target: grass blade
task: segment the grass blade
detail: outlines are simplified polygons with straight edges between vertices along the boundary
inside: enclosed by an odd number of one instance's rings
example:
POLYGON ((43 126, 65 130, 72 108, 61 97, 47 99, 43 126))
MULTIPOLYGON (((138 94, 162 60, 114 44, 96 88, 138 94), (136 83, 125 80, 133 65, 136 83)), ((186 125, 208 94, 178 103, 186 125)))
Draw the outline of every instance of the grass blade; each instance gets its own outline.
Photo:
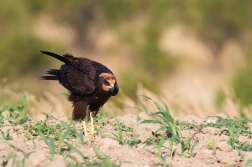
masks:
POLYGON ((26 95, 24 95, 22 99, 19 107, 20 107, 19 109, 20 113, 24 107, 26 103, 26 95))
POLYGON ((252 159, 248 159, 250 160, 247 160, 246 165, 245 163, 244 167, 250 167, 250 166, 252 163, 252 159))
POLYGON ((110 160, 108 156, 103 153, 102 151, 97 148, 93 146, 94 147, 92 147, 94 152, 99 159, 102 160, 105 166, 106 167, 116 166, 110 161, 110 160))
POLYGON ((162 124, 162 122, 158 120, 145 120, 140 123, 155 123, 153 124, 157 123, 162 124))
POLYGON ((102 160, 106 158, 107 156, 103 153, 97 148, 94 146, 92 146, 94 152, 98 158, 102 160))
POLYGON ((49 137, 48 140, 48 145, 51 158, 52 161, 54 159, 55 151, 55 147, 53 139, 49 137))
POLYGON ((79 154, 83 159, 84 161, 85 159, 85 157, 81 151, 72 145, 66 142, 65 141, 65 145, 71 149, 69 150, 71 150, 79 154))
POLYGON ((82 132, 76 132, 73 134, 77 137, 81 144, 85 143, 84 142, 84 137, 82 132))
POLYGON ((1 110, 0 109, 0 114, 1 114, 6 111, 13 111, 17 110, 20 105, 18 104, 15 104, 8 106, 4 108, 1 110))
POLYGON ((18 151, 22 152, 24 156, 27 156, 27 153, 22 149, 16 146, 10 142, 9 142, 6 140, 0 138, 0 140, 1 140, 6 144, 18 151))

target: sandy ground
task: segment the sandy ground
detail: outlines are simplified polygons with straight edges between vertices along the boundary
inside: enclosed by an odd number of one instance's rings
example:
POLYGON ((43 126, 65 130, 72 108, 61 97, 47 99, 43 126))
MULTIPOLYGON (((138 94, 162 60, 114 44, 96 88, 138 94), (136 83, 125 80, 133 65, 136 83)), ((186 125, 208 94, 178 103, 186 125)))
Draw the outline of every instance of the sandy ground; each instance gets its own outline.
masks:
MULTIPOLYGON (((132 139, 133 135, 137 140, 141 140, 141 143, 132 147, 128 145, 121 145, 115 140, 108 138, 113 133, 117 133, 116 127, 117 125, 115 118, 107 118, 104 122, 99 124, 96 128, 97 132, 96 136, 92 138, 88 136, 84 138, 84 142, 82 145, 76 138, 74 139, 66 138, 65 140, 80 150, 89 162, 94 161, 100 161, 95 154, 92 148, 94 146, 107 155, 112 162, 118 165, 125 167, 129 166, 134 167, 147 166, 160 166, 158 157, 150 153, 146 150, 157 151, 152 145, 149 146, 142 143, 154 135, 151 133, 159 127, 155 124, 142 124, 141 121, 148 118, 145 113, 141 113, 138 115, 128 114, 126 115, 115 117, 127 127, 132 127, 132 132, 123 132, 125 138, 132 139)), ((181 145, 174 146, 175 153, 173 157, 170 156, 170 152, 167 148, 162 152, 162 156, 166 158, 166 164, 169 166, 210 166, 214 167, 231 166, 243 166, 252 156, 252 152, 245 152, 232 149, 227 143, 229 137, 223 134, 219 135, 222 130, 215 128, 208 127, 201 130, 202 131, 188 130, 179 130, 181 136, 185 139, 193 136, 193 143, 196 143, 193 153, 189 158, 189 151, 187 151, 181 156, 181 145), (206 147, 210 137, 216 142, 216 147, 212 150, 206 147)), ((48 147, 40 137, 35 137, 34 140, 28 140, 26 131, 23 126, 12 126, 6 120, 1 128, 2 133, 9 131, 14 140, 9 140, 7 141, 21 149, 19 150, 15 149, 1 139, 0 142, 0 159, 2 167, 3 165, 3 159, 11 154, 16 156, 20 161, 24 156, 21 150, 25 151, 28 154, 25 159, 26 166, 34 167, 51 166, 66 166, 69 161, 65 156, 66 154, 71 152, 69 148, 65 147, 61 155, 59 154, 55 155, 54 160, 50 160, 50 156, 48 147)), ((47 121, 50 125, 57 124, 61 120, 67 123, 70 121, 66 118, 63 118, 59 120, 53 119, 47 120, 43 114, 32 119, 33 124, 40 121, 47 121)), ((202 123, 203 120, 201 120, 195 116, 191 115, 180 119, 182 121, 186 121, 190 122, 195 121, 195 124, 202 123)), ((252 140, 247 137, 242 136, 238 139, 241 141, 246 141, 252 144, 252 140)), ((72 151, 71 155, 76 157, 80 163, 84 160, 76 153, 72 151)), ((81 124, 76 124, 75 127, 78 131, 82 131, 82 127, 81 124)), ((5 166, 12 166, 13 161, 9 160, 5 166)))

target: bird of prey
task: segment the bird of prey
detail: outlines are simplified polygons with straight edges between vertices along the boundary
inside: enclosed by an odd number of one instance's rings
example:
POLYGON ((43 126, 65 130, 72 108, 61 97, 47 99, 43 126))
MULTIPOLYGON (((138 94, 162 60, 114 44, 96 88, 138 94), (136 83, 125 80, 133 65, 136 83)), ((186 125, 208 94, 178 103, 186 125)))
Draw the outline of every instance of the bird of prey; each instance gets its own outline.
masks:
POLYGON ((86 58, 75 57, 71 54, 67 53, 62 56, 51 52, 45 51, 41 51, 43 54, 48 55, 57 59, 64 63, 59 69, 51 69, 45 73, 49 75, 41 76, 41 80, 58 80, 60 84, 69 90, 69 94, 68 99, 73 105, 72 120, 82 120, 85 135, 88 135, 85 120, 87 110, 90 114, 91 124, 91 132, 89 135, 93 137, 95 135, 94 124, 93 119, 98 112, 101 106, 103 106, 111 96, 116 96, 119 90, 116 78, 110 69, 103 65, 97 62, 90 60, 86 58))

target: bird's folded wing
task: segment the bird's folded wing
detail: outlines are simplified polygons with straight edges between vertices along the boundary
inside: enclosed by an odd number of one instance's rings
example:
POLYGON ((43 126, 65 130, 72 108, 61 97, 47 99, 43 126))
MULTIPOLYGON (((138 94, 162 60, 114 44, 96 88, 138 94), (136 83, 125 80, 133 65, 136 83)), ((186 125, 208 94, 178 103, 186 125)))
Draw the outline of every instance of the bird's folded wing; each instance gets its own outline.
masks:
POLYGON ((71 66, 78 70, 79 71, 83 72, 88 75, 86 76, 92 80, 94 80, 96 72, 99 68, 98 66, 98 68, 93 65, 95 64, 97 64, 99 63, 94 62, 84 58, 80 58, 82 59, 75 59, 75 60, 72 64, 71 62, 71 66), (94 63, 94 64, 91 64, 93 63, 94 63))
POLYGON ((69 66, 64 66, 60 69, 60 73, 58 77, 61 84, 65 87, 70 91, 74 93, 83 94, 88 94, 92 93, 95 89, 94 81, 85 73, 74 68, 75 67, 69 66))

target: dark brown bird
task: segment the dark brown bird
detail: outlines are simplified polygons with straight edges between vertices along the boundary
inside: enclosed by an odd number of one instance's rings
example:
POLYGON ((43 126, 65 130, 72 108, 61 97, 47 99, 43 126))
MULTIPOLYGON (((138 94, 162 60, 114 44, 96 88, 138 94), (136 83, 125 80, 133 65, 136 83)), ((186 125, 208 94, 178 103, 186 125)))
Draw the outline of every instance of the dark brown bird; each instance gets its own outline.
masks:
POLYGON ((86 124, 85 121, 87 110, 87 108, 90 113, 91 125, 91 131, 90 135, 93 136, 95 135, 94 127, 93 123, 93 119, 98 112, 101 106, 103 106, 111 96, 116 96, 119 90, 116 78, 109 68, 97 62, 90 60, 86 58, 74 57, 69 53, 67 53, 62 56, 50 52, 44 51, 40 51, 44 54, 48 55, 57 59, 65 63, 58 69, 52 69, 47 72, 48 76, 43 76, 39 79, 46 80, 58 80, 61 85, 68 89, 70 94, 68 100, 72 102, 73 106, 73 110, 72 117, 73 120, 82 120, 83 122, 84 132, 86 136, 87 134, 86 124))

